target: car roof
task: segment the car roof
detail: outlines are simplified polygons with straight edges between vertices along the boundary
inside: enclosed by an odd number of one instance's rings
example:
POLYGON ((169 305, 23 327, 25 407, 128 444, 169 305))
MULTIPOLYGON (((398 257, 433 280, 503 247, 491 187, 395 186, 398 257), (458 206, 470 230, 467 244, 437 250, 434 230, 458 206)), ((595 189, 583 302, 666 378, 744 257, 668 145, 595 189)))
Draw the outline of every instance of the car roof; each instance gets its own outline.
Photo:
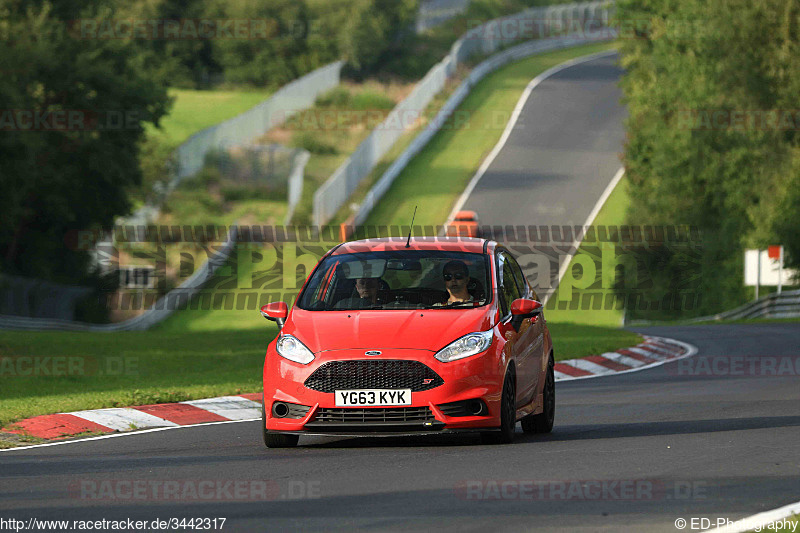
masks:
POLYGON ((455 216, 454 219, 466 219, 473 220, 473 221, 477 219, 477 214, 475 211, 463 210, 462 211, 458 211, 455 216))
POLYGON ((410 246, 406 249, 407 237, 390 237, 384 238, 368 239, 344 243, 333 251, 332 255, 336 255, 372 251, 432 250, 465 252, 470 253, 483 253, 493 251, 497 243, 478 238, 458 237, 411 237, 410 246))

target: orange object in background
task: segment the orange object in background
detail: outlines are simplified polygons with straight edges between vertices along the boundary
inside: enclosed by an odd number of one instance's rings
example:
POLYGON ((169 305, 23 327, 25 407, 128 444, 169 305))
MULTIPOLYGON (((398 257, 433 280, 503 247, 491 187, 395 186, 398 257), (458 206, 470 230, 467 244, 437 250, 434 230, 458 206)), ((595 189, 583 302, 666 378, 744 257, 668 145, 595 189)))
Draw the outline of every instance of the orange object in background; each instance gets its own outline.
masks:
POLYGON ((479 226, 479 220, 476 212, 465 210, 457 212, 452 223, 447 227, 447 236, 480 237, 479 226))

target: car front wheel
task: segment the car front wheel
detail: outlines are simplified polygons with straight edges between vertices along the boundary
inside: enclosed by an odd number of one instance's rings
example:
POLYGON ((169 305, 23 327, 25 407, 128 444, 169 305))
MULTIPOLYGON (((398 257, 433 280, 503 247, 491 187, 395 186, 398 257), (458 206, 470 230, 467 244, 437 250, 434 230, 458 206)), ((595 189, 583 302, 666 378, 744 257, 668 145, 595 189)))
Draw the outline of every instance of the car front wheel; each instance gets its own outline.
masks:
POLYGON ((516 394, 514 377, 511 372, 507 372, 503 388, 501 404, 501 422, 500 431, 485 432, 481 434, 482 442, 489 444, 508 444, 513 442, 515 434, 516 422, 516 394))

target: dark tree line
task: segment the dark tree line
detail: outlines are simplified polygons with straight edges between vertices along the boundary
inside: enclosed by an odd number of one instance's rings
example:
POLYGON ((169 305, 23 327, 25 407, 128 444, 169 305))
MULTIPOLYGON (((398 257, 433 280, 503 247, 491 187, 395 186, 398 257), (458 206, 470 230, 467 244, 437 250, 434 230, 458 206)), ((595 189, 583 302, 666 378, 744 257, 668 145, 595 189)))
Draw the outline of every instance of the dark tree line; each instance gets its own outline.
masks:
MULTIPOLYGON (((703 295, 701 306, 690 313, 705 314, 730 308, 747 300, 743 284, 743 249, 781 243, 788 247, 788 263, 800 267, 800 113, 800 2, 793 0, 618 0, 618 17, 637 32, 627 34, 622 47, 623 66, 628 70, 622 83, 629 111, 625 160, 633 198, 629 221, 634 224, 685 224, 697 226, 703 234, 702 251, 696 263, 696 290, 703 295)), ((683 254, 661 251, 648 266, 654 287, 674 288, 686 266, 683 254)), ((679 315, 686 310, 650 316, 679 315)))

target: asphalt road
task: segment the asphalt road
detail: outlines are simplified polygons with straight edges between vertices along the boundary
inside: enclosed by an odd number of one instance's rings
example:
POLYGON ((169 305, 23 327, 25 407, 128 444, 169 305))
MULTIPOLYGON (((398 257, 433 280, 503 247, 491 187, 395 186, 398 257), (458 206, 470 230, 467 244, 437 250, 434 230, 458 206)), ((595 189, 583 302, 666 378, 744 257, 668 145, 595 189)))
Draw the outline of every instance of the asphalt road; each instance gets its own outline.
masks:
POLYGON ((478 212, 482 225, 583 225, 608 184, 622 165, 620 159, 624 137, 623 120, 627 112, 620 102, 623 93, 617 85, 623 71, 616 64, 618 56, 614 54, 564 69, 543 81, 532 91, 508 140, 472 192, 463 208, 478 212))
POLYGON ((556 285, 560 264, 573 250, 574 232, 551 231, 553 227, 583 226, 599 199, 622 165, 620 155, 623 150, 625 109, 620 102, 622 95, 618 82, 623 72, 617 65, 618 55, 613 54, 566 68, 544 80, 532 91, 507 142, 476 185, 462 208, 478 212, 482 227, 537 227, 537 233, 520 239, 520 234, 491 234, 514 250, 528 278, 537 280, 539 295, 546 297, 556 285), (544 260, 549 260, 550 286, 537 265, 544 260))
POLYGON ((150 520, 177 517, 226 517, 225 531, 364 530, 520 531, 525 530, 617 531, 673 531, 676 518, 713 517, 738 518, 800 500, 800 349, 800 324, 646 328, 640 331, 676 338, 698 346, 697 356, 645 371, 558 384, 556 428, 550 436, 519 435, 516 443, 505 446, 482 445, 473 435, 367 439, 302 438, 297 449, 269 450, 261 445, 258 422, 210 425, 35 449, 0 452, 0 518, 77 520, 122 519, 150 520), (791 361, 796 371, 779 376, 770 375, 771 361, 791 361), (743 363, 743 375, 729 375, 736 357, 747 355, 757 363, 743 363), (177 492, 167 495, 153 488, 168 482, 178 485, 177 492), (511 481, 495 490, 488 480, 511 481))

